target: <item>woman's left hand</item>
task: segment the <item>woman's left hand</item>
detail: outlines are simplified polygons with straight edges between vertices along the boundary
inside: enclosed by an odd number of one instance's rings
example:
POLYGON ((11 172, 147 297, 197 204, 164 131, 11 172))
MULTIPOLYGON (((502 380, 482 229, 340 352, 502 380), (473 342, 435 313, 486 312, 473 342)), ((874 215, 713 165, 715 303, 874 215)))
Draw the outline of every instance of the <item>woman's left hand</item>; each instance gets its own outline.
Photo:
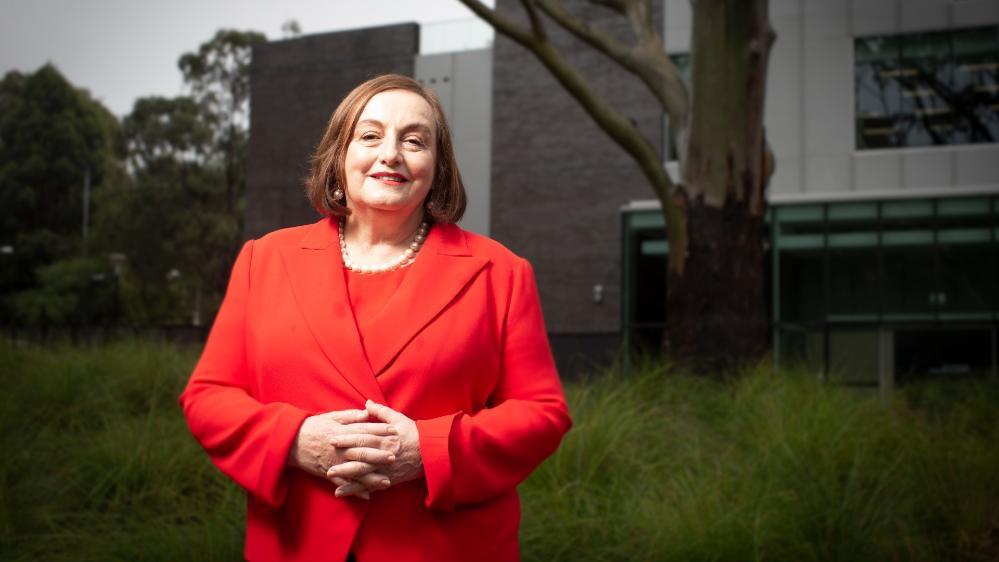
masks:
MULTIPOLYGON (((367 400, 365 407, 371 416, 392 425, 395 429, 400 443, 393 462, 379 465, 377 469, 379 475, 388 478, 391 486, 421 477, 423 470, 422 456, 420 451, 418 430, 415 422, 403 414, 383 405, 367 400)), ((334 482, 343 479, 352 481, 337 488, 340 494, 355 494, 363 481, 361 477, 371 472, 372 466, 363 462, 348 462, 332 466, 327 473, 327 478, 334 482)), ((372 491, 382 487, 367 488, 372 491)))

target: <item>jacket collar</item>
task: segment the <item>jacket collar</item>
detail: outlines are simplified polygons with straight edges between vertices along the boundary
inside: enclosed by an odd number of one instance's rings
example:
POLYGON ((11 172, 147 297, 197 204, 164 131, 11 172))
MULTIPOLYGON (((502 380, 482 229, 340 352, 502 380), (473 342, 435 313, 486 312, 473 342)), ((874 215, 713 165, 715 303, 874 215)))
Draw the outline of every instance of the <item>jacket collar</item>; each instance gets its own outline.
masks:
MULTIPOLYGON (((458 256, 471 256, 463 231, 454 224, 434 224, 422 251, 431 250, 443 255, 458 256)), ((304 249, 322 250, 334 245, 339 245, 338 218, 330 216, 324 218, 310 226, 300 242, 300 247, 304 249)))
MULTIPOLYGON (((349 302, 339 248, 338 225, 335 219, 326 218, 311 226, 300 243, 300 247, 282 247, 281 252, 291 287, 303 315, 319 346, 344 379, 356 390, 362 399, 370 398, 381 403, 386 402, 376 379, 394 360, 410 341, 452 301, 488 262, 488 258, 471 255, 464 233, 458 226, 447 224, 434 224, 418 257, 410 267, 402 283, 370 326, 370 332, 363 346, 349 302)), ((448 342, 434 342, 435 345, 444 345, 448 342)))

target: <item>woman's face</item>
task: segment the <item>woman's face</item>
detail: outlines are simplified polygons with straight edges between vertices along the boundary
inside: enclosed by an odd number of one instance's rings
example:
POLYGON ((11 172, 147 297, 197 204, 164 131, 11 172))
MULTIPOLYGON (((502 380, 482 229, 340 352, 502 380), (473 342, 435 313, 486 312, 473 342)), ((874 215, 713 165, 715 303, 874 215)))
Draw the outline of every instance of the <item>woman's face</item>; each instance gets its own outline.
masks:
POLYGON ((346 194, 348 207, 358 210, 378 210, 408 213, 416 211, 422 204, 433 182, 435 169, 436 133, 434 114, 430 105, 420 95, 404 90, 389 90, 373 95, 360 114, 345 155, 346 194))

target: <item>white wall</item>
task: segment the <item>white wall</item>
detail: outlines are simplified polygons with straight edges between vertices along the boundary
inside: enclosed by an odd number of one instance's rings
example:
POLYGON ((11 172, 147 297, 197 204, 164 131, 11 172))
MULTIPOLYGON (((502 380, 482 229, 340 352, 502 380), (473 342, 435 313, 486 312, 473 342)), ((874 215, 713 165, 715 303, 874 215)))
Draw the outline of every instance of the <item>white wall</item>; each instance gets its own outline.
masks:
POLYGON ((492 81, 492 49, 480 49, 476 50, 441 54, 421 55, 416 58, 415 77, 436 91, 446 112, 451 129, 457 159, 469 200, 465 215, 460 224, 464 228, 485 235, 489 235, 490 199, 490 188, 492 81))
MULTIPOLYGON (((776 156, 777 168, 768 191, 771 202, 917 196, 932 196, 999 191, 999 144, 988 144, 872 150, 855 150, 853 37, 999 24, 999 0, 770 0, 770 17, 778 37, 771 54, 766 111, 767 134, 776 156)), ((691 33, 690 0, 665 0, 663 33, 667 52, 687 52, 691 33)))

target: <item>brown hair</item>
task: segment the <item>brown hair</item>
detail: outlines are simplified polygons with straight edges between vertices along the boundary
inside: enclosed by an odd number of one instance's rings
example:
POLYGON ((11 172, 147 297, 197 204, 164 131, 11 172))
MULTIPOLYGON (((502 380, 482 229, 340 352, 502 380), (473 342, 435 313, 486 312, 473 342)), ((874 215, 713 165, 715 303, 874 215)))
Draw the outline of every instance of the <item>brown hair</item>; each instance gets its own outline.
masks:
POLYGON ((436 150, 434 180, 425 202, 425 212, 434 222, 451 223, 458 222, 464 213, 467 201, 467 197, 454 154, 449 125, 442 107, 435 93, 410 77, 397 74, 385 74, 368 80, 354 88, 343 100, 332 114, 324 134, 311 159, 311 171, 306 180, 306 193, 313 206, 323 215, 347 216, 351 211, 333 198, 333 193, 338 187, 346 191, 344 165, 348 145, 351 141, 354 129, 361 113, 368 102, 375 94, 390 90, 403 90, 419 94, 430 106, 434 114, 436 129, 436 150))

